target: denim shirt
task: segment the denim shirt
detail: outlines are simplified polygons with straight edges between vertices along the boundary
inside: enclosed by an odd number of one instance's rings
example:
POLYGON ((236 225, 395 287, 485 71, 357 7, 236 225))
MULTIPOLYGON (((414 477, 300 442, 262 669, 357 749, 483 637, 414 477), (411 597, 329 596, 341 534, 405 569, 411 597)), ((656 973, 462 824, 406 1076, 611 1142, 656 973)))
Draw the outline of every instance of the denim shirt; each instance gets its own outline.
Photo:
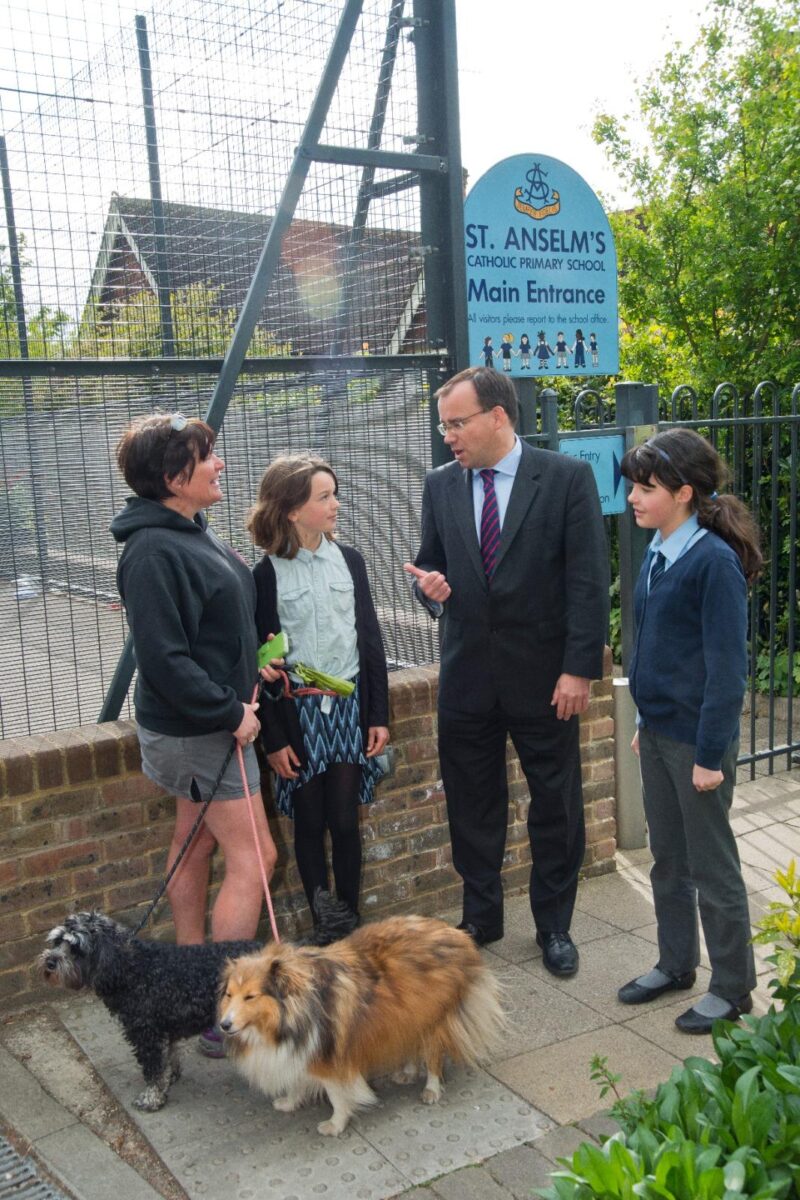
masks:
POLYGON ((319 547, 314 552, 301 548, 293 559, 269 555, 276 574, 278 611, 282 628, 289 637, 289 651, 286 657, 287 667, 299 662, 345 679, 354 679, 358 673, 358 656, 355 623, 354 583, 340 548, 323 537, 319 547))

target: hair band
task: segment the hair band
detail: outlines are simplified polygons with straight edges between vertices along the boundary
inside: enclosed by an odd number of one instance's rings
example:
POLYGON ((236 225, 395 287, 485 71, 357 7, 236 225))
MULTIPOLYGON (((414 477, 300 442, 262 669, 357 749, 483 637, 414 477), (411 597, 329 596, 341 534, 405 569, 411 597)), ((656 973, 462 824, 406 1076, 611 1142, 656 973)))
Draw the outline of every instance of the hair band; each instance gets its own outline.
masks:
POLYGON ((683 485, 690 486, 684 477, 674 464, 672 464, 671 459, 667 452, 660 447, 654 444, 652 440, 649 439, 642 444, 649 447, 659 455, 672 469, 678 477, 683 485))

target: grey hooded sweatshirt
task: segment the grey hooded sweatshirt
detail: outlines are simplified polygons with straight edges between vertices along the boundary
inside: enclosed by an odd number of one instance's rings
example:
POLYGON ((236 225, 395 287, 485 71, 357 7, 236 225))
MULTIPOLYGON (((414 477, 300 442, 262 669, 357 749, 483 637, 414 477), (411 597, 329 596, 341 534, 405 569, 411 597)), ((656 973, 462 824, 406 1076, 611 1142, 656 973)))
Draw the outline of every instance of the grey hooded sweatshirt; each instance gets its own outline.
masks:
POLYGON ((134 696, 137 721, 146 729, 178 737, 195 736, 219 730, 235 731, 244 717, 243 701, 250 701, 257 678, 256 591, 251 572, 244 560, 212 532, 203 513, 191 521, 156 501, 132 496, 111 523, 111 533, 124 546, 117 572, 117 583, 132 632, 138 673, 134 696))

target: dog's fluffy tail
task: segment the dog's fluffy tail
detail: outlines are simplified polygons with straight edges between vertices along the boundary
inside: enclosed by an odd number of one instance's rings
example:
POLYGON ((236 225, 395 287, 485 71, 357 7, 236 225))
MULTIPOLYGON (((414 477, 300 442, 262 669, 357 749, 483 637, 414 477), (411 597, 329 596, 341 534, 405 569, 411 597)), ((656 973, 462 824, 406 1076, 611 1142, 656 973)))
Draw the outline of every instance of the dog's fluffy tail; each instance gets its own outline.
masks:
POLYGON ((448 1035, 452 1055, 471 1065, 480 1065, 490 1060, 497 1049, 508 1024, 501 1002, 501 988, 496 978, 489 969, 484 967, 472 982, 458 1010, 447 1019, 448 1035))

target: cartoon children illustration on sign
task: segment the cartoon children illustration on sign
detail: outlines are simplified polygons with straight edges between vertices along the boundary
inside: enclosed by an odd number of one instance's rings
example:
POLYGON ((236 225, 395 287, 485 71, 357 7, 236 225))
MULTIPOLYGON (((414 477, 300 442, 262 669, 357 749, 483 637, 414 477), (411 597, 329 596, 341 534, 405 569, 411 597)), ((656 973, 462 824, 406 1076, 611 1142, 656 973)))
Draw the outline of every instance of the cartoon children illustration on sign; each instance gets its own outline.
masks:
POLYGON ((577 329, 575 335, 575 341, 572 348, 572 352, 574 356, 574 368, 584 368, 586 364, 585 359, 585 343, 584 336, 581 329, 577 329))
POLYGON ((481 350, 481 352, 484 358, 484 365, 487 367, 493 367, 494 363, 493 360, 494 350, 491 337, 487 336, 484 340, 484 344, 481 350))
POLYGON ((568 364, 567 361, 567 355, 570 350, 563 331, 557 332, 556 347, 556 353, 557 357, 556 368, 566 368, 568 364))
POLYGON ((502 338, 502 343, 500 349, 503 362, 503 370, 510 373, 512 369, 512 357, 516 356, 517 352, 513 350, 513 345, 514 335, 511 333, 505 333, 502 338))
POLYGON ((591 355, 593 367, 597 367, 599 363, 599 347, 597 341, 596 336, 592 331, 589 338, 589 348, 591 355))
POLYGON ((556 352, 548 345, 545 331, 539 331, 538 338, 535 354, 539 361, 539 370, 544 370, 548 367, 550 357, 556 352))
POLYGON ((530 369, 531 344, 527 333, 521 335, 518 353, 521 358, 520 370, 530 369))

